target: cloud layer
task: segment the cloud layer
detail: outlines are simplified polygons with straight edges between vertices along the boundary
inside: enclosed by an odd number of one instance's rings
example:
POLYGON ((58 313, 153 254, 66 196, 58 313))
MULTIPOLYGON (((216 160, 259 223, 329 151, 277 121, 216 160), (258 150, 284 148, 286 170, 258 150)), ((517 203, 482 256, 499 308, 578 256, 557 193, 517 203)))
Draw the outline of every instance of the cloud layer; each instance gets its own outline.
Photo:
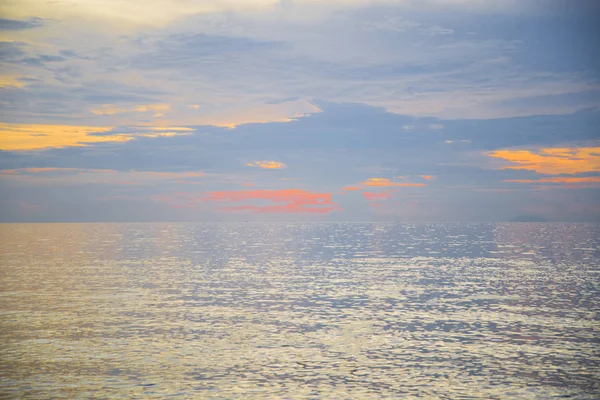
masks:
POLYGON ((548 220, 600 220, 599 193, 600 56, 597 1, 565 2, 463 0, 391 1, 338 0, 329 2, 260 0, 215 2, 161 1, 87 1, 83 3, 12 0, 2 5, 0 52, 0 215, 1 220, 289 220, 298 215, 307 220, 386 220, 434 221, 511 220, 516 214, 541 213, 548 220))

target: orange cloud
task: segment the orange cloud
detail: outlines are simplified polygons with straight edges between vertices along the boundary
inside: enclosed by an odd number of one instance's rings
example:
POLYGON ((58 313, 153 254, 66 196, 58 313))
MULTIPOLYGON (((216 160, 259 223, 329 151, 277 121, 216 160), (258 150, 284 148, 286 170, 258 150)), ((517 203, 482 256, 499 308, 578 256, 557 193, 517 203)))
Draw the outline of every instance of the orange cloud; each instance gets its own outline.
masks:
POLYGON ((205 175, 202 173, 192 171, 180 172, 164 172, 148 171, 149 174, 152 175, 159 177, 166 178, 182 178, 197 177, 201 177, 205 175))
POLYGON ((431 180, 435 179, 435 177, 431 175, 418 175, 423 179, 427 180, 431 180))
POLYGON ((546 178, 535 180, 503 180, 503 182, 524 183, 600 183, 600 177, 557 177, 553 178, 546 178))
POLYGON ((100 173, 112 173, 118 171, 106 169, 88 169, 68 168, 46 167, 41 168, 23 168, 7 170, 0 170, 0 174, 9 175, 13 175, 25 173, 32 173, 55 172, 60 171, 65 172, 78 171, 79 174, 87 172, 100 173))
POLYGON ((337 203, 331 201, 331 193, 318 193, 297 189, 287 189, 285 190, 264 190, 242 191, 231 191, 211 192, 206 194, 204 201, 221 202, 242 202, 252 200, 262 200, 274 203, 282 203, 284 204, 262 206, 248 205, 221 208, 222 210, 231 211, 249 211, 255 213, 317 213, 324 214, 340 209, 337 203))
POLYGON ((331 201, 332 193, 318 193, 297 189, 288 189, 286 190, 255 190, 223 191, 194 194, 183 192, 158 195, 151 197, 155 200, 176 208, 194 208, 201 202, 234 203, 239 203, 253 201, 265 201, 276 205, 245 205, 226 207, 221 207, 220 210, 232 212, 243 211, 254 213, 305 213, 324 214, 341 209, 338 204, 331 201))
POLYGON ((360 185, 371 187, 422 187, 426 185, 423 183, 402 183, 390 181, 388 178, 369 178, 367 181, 358 183, 360 185))
POLYGON ((189 135, 194 129, 185 127, 146 127, 141 129, 155 131, 148 133, 121 133, 110 135, 97 135, 93 133, 102 133, 110 131, 112 127, 69 126, 59 125, 29 125, 0 123, 0 150, 14 151, 23 150, 33 150, 49 148, 56 148, 74 146, 84 146, 91 143, 108 142, 125 142, 131 140, 135 137, 146 137, 151 138, 189 135))
POLYGON ((284 163, 273 161, 255 161, 257 162, 245 164, 250 167, 258 167, 264 169, 282 169, 286 167, 284 163))
POLYGON ((340 190, 345 191, 358 191, 363 190, 359 187, 353 186, 346 186, 348 187, 344 187, 340 190))
POLYGON ((374 201, 378 201, 390 199, 392 198, 391 194, 388 192, 378 193, 366 192, 362 192, 363 196, 365 197, 367 201, 371 202, 374 201))
POLYGON ((96 132, 105 132, 110 131, 112 127, 71 126, 57 125, 10 124, 0 123, 0 150, 10 151, 27 150, 33 150, 49 148, 56 148, 72 146, 83 146, 90 143, 109 142, 124 142, 132 139, 132 136, 120 134, 105 136, 96 136, 90 134, 96 132))
POLYGON ((590 172, 600 172, 600 147, 579 147, 577 148, 544 148, 540 149, 536 152, 525 150, 500 150, 488 153, 489 156, 506 160, 516 165, 503 166, 501 169, 517 169, 530 170, 542 174, 574 174, 590 172))

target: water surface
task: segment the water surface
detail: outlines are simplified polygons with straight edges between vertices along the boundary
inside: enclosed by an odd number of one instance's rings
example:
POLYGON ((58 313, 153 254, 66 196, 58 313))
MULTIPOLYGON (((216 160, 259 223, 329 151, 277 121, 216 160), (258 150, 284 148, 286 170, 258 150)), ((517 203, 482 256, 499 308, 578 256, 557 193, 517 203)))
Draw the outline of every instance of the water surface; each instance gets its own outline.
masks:
POLYGON ((600 399, 600 226, 591 224, 244 224, 0 224, 0 395, 17 398, 192 398, 213 399, 296 398, 300 399, 437 398, 453 399, 548 398, 600 399))

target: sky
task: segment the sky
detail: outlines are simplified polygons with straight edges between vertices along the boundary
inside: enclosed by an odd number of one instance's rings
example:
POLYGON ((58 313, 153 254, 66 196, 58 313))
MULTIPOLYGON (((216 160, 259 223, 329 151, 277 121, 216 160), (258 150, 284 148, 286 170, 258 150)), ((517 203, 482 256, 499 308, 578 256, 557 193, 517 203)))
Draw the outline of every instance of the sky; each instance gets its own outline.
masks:
POLYGON ((237 221, 302 221, 453 222, 530 220, 600 222, 600 44, 600 3, 594 0, 329 0, 57 0, 4 0, 0 5, 0 222, 237 221))

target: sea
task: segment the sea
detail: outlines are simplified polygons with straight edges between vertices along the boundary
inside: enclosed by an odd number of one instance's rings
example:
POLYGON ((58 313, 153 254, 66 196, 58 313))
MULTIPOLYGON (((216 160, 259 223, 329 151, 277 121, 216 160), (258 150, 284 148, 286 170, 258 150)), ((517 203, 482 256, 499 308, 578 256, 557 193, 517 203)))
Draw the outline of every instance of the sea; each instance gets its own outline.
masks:
POLYGON ((39 399, 171 399, 600 399, 600 225, 568 223, 475 223, 451 224, 323 223, 162 223, 50 224, 0 224, 0 398, 39 399))

